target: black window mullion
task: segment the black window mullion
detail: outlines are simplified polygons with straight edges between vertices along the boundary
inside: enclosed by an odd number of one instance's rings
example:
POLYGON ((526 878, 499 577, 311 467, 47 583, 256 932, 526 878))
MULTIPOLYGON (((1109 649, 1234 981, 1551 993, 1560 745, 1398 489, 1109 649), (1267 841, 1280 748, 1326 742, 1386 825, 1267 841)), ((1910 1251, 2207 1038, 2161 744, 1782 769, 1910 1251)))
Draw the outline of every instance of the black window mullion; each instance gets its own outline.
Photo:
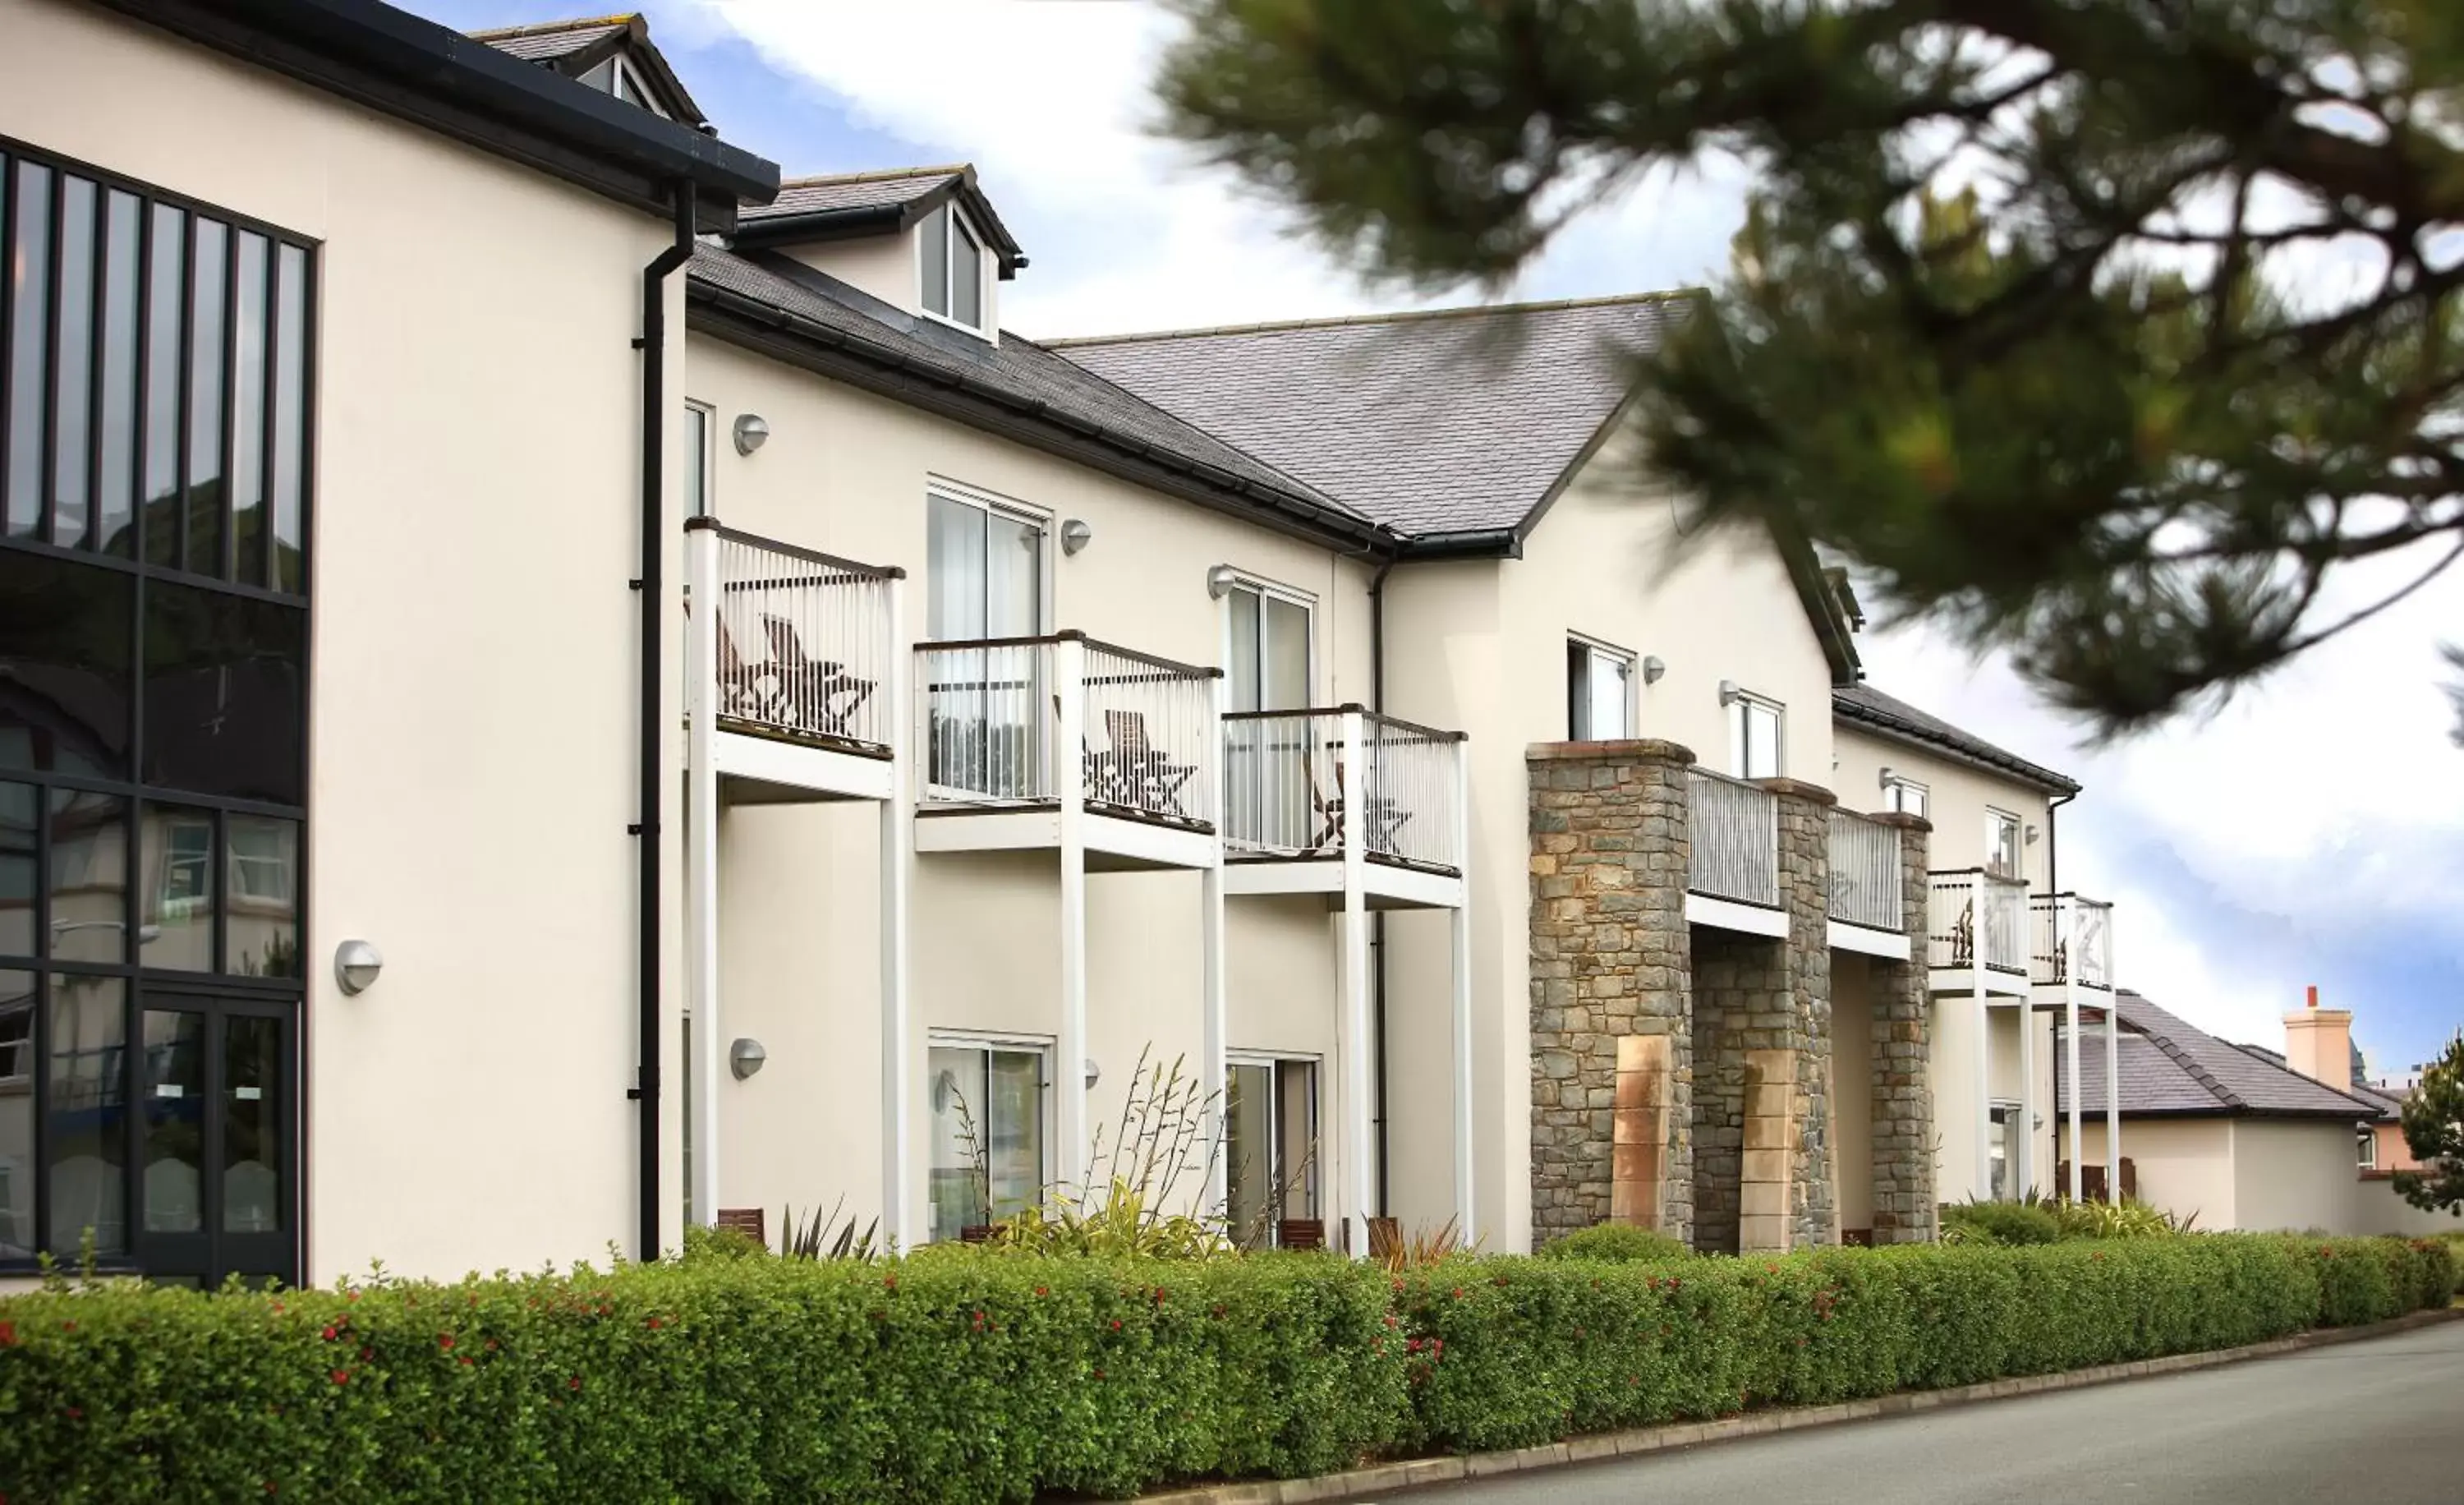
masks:
MULTIPOLYGON (((275 456, 278 412, 281 321, 280 313, 280 269, 283 242, 268 237, 262 258, 263 287, 259 305, 263 319, 258 377, 260 391, 260 434, 256 505, 257 532, 255 550, 259 559, 253 580, 270 588, 278 588, 275 548, 275 480, 279 471, 275 456)), ((234 572, 238 578, 247 578, 246 572, 234 572)))
POLYGON ((132 378, 137 387, 132 403, 130 486, 132 513, 129 556, 142 569, 147 561, 146 527, 150 509, 147 486, 153 385, 149 365, 153 349, 153 255, 157 201, 150 195, 139 194, 137 261, 137 299, 134 312, 135 346, 132 378))
MULTIPOLYGON (((14 257, 20 158, 0 153, 0 257, 14 257)), ((22 317, 16 289, 19 280, 12 277, 0 279, 0 360, 12 359, 15 321, 22 317)), ((0 402, 0 530, 5 528, 6 485, 12 469, 11 458, 12 402, 0 402)))
POLYGON ((209 572, 221 580, 235 580, 236 531, 233 432, 238 419, 236 356, 238 344, 240 240, 244 232, 235 226, 225 225, 224 235, 220 369, 221 395, 216 435, 219 529, 217 555, 209 572))
POLYGON ((37 446, 38 476, 33 536, 52 540, 56 499, 57 459, 55 438, 59 421, 58 399, 59 365, 57 349, 60 304, 65 280, 61 258, 63 239, 67 173, 55 167, 48 178, 50 204, 46 258, 45 323, 39 340, 43 409, 38 432, 29 438, 37 446))
MULTIPOLYGON (((299 496, 297 561, 299 575, 297 593, 304 599, 310 596, 315 567, 314 541, 318 476, 317 465, 320 350, 318 337, 321 326, 314 316, 320 303, 321 261, 313 247, 303 247, 301 309, 303 321, 300 431, 302 453, 298 455, 299 496)), ((302 768, 308 766, 303 748, 302 768)), ((269 576, 269 586, 279 582, 269 576)))
POLYGON ((227 974, 230 969, 226 950, 226 937, 230 921, 231 873, 228 812, 217 809, 209 813, 209 920, 211 931, 209 941, 209 963, 211 971, 218 976, 227 974))
POLYGON ((86 334, 88 377, 83 534, 73 545, 90 551, 101 543, 102 480, 102 454, 104 445, 106 375, 109 363, 109 251, 112 226, 110 210, 112 190, 106 184, 96 182, 92 197, 92 221, 89 231, 91 257, 89 303, 86 334))
MULTIPOLYGON (((30 1069, 33 1110, 32 1161, 33 1217, 33 1251, 36 1257, 51 1249, 51 1150, 50 1107, 52 1096, 51 1075, 51 1012, 50 973, 38 970, 33 977, 33 1015, 29 1040, 33 1056, 30 1069)), ((42 884, 37 883, 37 924, 42 923, 42 884)), ((36 947, 40 950, 43 940, 38 932, 36 947)))
POLYGON ((176 394, 176 415, 172 431, 174 496, 177 523, 177 547, 170 556, 172 568, 186 567, 190 542, 189 449, 196 306, 194 269, 199 216, 191 211, 182 216, 179 286, 181 293, 180 332, 177 370, 172 387, 176 394))
POLYGON ((122 1051, 119 1077, 124 1105, 122 1213, 123 1227, 121 1257, 142 1267, 143 1263, 144 1210, 143 1149, 145 1104, 141 1096, 144 1076, 145 1046, 143 1034, 144 992, 132 978, 122 985, 122 1051))

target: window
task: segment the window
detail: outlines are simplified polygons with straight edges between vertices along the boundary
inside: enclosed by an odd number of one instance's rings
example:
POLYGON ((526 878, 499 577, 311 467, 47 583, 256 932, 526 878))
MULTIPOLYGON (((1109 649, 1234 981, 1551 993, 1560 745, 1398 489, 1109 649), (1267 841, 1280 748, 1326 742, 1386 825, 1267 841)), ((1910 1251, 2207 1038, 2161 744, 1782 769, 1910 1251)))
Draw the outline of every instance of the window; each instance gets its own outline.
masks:
POLYGON ((685 458, 684 471, 684 498, 686 515, 691 518, 713 515, 712 483, 712 442, 715 424, 713 409, 701 405, 690 403, 685 409, 684 431, 685 458))
POLYGON ((1730 757, 1728 773, 1743 779, 1764 779, 1780 777, 1784 708, 1780 703, 1741 691, 1733 691, 1728 705, 1730 757))
POLYGON ((1279 1243, 1285 1221, 1320 1219, 1316 1061, 1297 1058, 1235 1060, 1229 1068, 1226 1096, 1228 1221, 1232 1237, 1252 1248, 1279 1243))
POLYGON ((1618 741, 1633 736, 1631 682, 1634 661, 1632 653, 1575 637, 1567 643, 1569 738, 1573 741, 1618 741))
POLYGON ((2358 1131, 2357 1140, 2358 1169, 2365 1171, 2377 1169, 2377 1135, 2374 1128, 2363 1127, 2358 1131))
POLYGON ((1922 783, 1885 774, 1883 782, 1884 807, 1886 810, 1924 818, 1929 814, 1929 787, 1922 783))
POLYGON ((627 102, 663 117, 669 114, 654 101, 645 85, 642 71, 620 52, 605 59, 580 76, 580 81, 593 89, 614 95, 627 102))
POLYGON ((1989 808, 1986 816, 1987 870, 1993 874, 2008 878, 2020 877, 2021 822, 2017 815, 1989 808))
POLYGON ((931 1237, 937 1242, 960 1238, 966 1229, 997 1223, 1040 1201, 1046 1181, 1045 1099, 1047 1050, 1038 1045, 936 1037, 929 1048, 927 1101, 931 1117, 931 1237))
MULTIPOLYGON (((1048 797, 1046 747, 1052 688, 1043 682, 1047 661, 1042 650, 1014 644, 933 654, 931 676, 921 688, 927 714, 926 777, 932 786, 965 790, 972 797, 1007 800, 1048 797)), ((928 497, 927 635, 939 643, 1035 637, 1044 628, 1045 520, 987 498, 936 484, 928 497)))
POLYGON ((1325 827, 1320 810, 1337 808, 1334 762, 1323 749, 1327 741, 1339 739, 1336 721, 1297 716, 1260 716, 1253 713, 1300 711, 1312 705, 1312 609, 1308 597, 1245 580, 1225 591, 1228 710, 1241 716, 1223 723, 1226 741, 1225 786, 1229 833, 1245 843, 1279 850, 1298 850, 1312 844, 1325 827))
POLYGON ((930 314, 979 333, 984 328, 984 277, 986 261, 979 237, 954 203, 945 203, 930 212, 919 224, 919 272, 922 307, 930 314))
POLYGON ((2018 1112, 2016 1104, 1997 1103, 1991 1108, 1989 1140, 1990 1173, 1990 1201, 2008 1201, 2013 1195, 2010 1185, 2011 1130, 2018 1112))
POLYGON ((308 242, 228 212, 0 145, 0 1266, 76 1253, 88 1235, 106 1264, 214 1286, 227 1274, 296 1278, 294 1044, 301 984, 297 863, 305 817, 307 562, 316 267, 308 242))
POLYGON ((1224 595, 1228 613, 1228 708, 1234 711, 1299 710, 1311 705, 1311 605, 1306 596, 1268 586, 1244 581, 1232 587, 1224 595))
POLYGON ((941 641, 1034 635, 1042 630, 1045 519, 998 502, 936 488, 928 497, 928 635, 941 641))

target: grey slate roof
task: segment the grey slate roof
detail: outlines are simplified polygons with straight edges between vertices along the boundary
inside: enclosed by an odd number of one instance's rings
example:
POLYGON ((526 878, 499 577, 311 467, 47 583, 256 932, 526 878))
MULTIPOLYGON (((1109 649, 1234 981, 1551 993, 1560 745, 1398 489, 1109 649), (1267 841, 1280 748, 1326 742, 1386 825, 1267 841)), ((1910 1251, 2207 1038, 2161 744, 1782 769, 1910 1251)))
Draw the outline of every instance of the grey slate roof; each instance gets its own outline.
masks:
POLYGON ((2076 781, 1983 740, 1867 684, 1834 689, 1834 711, 1837 719, 1933 750, 1950 752, 1973 763, 2057 793, 2076 793, 2081 787, 2076 781))
POLYGON ((1055 342, 1067 358, 1416 538, 1519 529, 1536 513, 1621 404, 1631 385, 1620 353, 1648 353, 1685 305, 1682 295, 1653 295, 1055 342))
POLYGON ((909 229, 940 205, 955 198, 993 256, 1001 277, 1010 278, 1028 259, 981 189, 971 163, 789 179, 774 201, 741 206, 736 245, 742 250, 843 236, 885 233, 909 229))
MULTIPOLYGON (((2328 1118, 2357 1122, 2378 1117, 2376 1104, 2328 1087, 2289 1069, 2274 1052, 2225 1041, 2198 1029, 2137 994, 2123 989, 2114 996, 2124 1032, 2117 1042, 2121 1112, 2126 1116, 2238 1116, 2328 1118)), ((2106 1093, 2101 1032, 2081 1039, 2079 1087, 2087 1114, 2101 1112, 2106 1093)), ((2071 1083, 2063 1083, 2061 1112, 2070 1110, 2071 1083)))
POLYGON ((832 176, 807 177, 782 180, 780 195, 767 206, 746 206, 741 216, 745 222, 788 215, 900 205, 925 196, 963 176, 964 166, 955 165, 832 176))
POLYGON ((578 53, 615 33, 628 31, 633 18, 627 14, 580 20, 566 20, 468 33, 473 39, 483 41, 501 51, 528 61, 548 62, 578 53))
POLYGON ((804 328, 798 331, 831 348, 843 348, 913 385, 922 380, 973 390, 1079 436, 1104 436, 1129 455, 1160 455, 1212 483, 1366 538, 1377 532, 1373 522, 1352 508, 1120 388, 1024 338, 1004 331, 996 344, 899 309, 775 252, 741 255, 702 244, 689 264, 690 291, 696 301, 734 298, 786 315, 804 328))

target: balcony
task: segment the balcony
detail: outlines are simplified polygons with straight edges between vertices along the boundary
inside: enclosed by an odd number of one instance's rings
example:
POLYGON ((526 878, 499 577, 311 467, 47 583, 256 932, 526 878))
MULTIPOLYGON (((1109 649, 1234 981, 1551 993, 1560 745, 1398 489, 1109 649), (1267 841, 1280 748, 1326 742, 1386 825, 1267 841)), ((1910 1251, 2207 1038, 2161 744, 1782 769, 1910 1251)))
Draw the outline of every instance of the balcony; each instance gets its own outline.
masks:
POLYGON ((1835 808, 1830 812, 1828 836, 1830 941, 1835 949, 1847 949, 1904 962, 1910 956, 1903 916, 1901 835, 1899 828, 1854 812, 1835 808))
POLYGON ((1687 914, 1689 920, 1774 938, 1787 935, 1787 918, 1780 906, 1777 798, 1771 790, 1697 766, 1688 769, 1689 846, 1687 914))
POLYGON ((892 789, 897 714, 898 599, 903 571, 856 563, 697 520, 688 534, 690 709, 710 715, 710 749, 728 803, 773 803, 836 799, 888 799, 892 789))
POLYGON ((1216 861, 1220 741, 1217 698, 1221 674, 1067 632, 1046 636, 924 644, 915 649, 916 743, 922 749, 922 782, 915 844, 919 852, 1057 848, 1082 841, 1090 869, 1204 868, 1216 861))
POLYGON ((2031 901, 2031 982, 2038 988, 2065 989, 2074 983, 2081 988, 2109 992, 2112 988, 2112 904, 2067 893, 2035 896, 2031 901))
POLYGON ((1458 907, 1463 901, 1464 776, 1463 734, 1430 728, 1350 706, 1330 709, 1230 714, 1223 718, 1227 892, 1237 895, 1324 894, 1339 899, 1355 881, 1370 908, 1458 907), (1356 843, 1360 862, 1348 862, 1356 843))
POLYGON ((1929 874, 1928 960, 1936 991, 2025 994, 2029 981, 2028 899, 2024 880, 1976 869, 1929 874))

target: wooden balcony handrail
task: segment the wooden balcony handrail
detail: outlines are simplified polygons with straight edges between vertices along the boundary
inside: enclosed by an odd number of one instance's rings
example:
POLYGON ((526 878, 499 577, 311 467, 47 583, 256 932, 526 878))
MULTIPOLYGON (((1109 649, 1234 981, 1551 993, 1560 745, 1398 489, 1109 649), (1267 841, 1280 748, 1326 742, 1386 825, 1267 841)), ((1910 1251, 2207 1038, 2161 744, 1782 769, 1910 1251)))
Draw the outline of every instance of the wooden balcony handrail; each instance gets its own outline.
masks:
POLYGON ((1046 634, 954 640, 927 640, 914 644, 916 652, 969 651, 1052 645, 1074 641, 1092 651, 1101 652, 1141 663, 1179 678, 1222 678, 1222 669, 1193 665, 1089 637, 1080 630, 1063 630, 1046 634))
POLYGON ((900 566, 873 565, 724 526, 714 517, 696 517, 686 520, 685 526, 688 531, 711 531, 729 541, 807 561, 864 579, 905 579, 908 573, 900 566))

